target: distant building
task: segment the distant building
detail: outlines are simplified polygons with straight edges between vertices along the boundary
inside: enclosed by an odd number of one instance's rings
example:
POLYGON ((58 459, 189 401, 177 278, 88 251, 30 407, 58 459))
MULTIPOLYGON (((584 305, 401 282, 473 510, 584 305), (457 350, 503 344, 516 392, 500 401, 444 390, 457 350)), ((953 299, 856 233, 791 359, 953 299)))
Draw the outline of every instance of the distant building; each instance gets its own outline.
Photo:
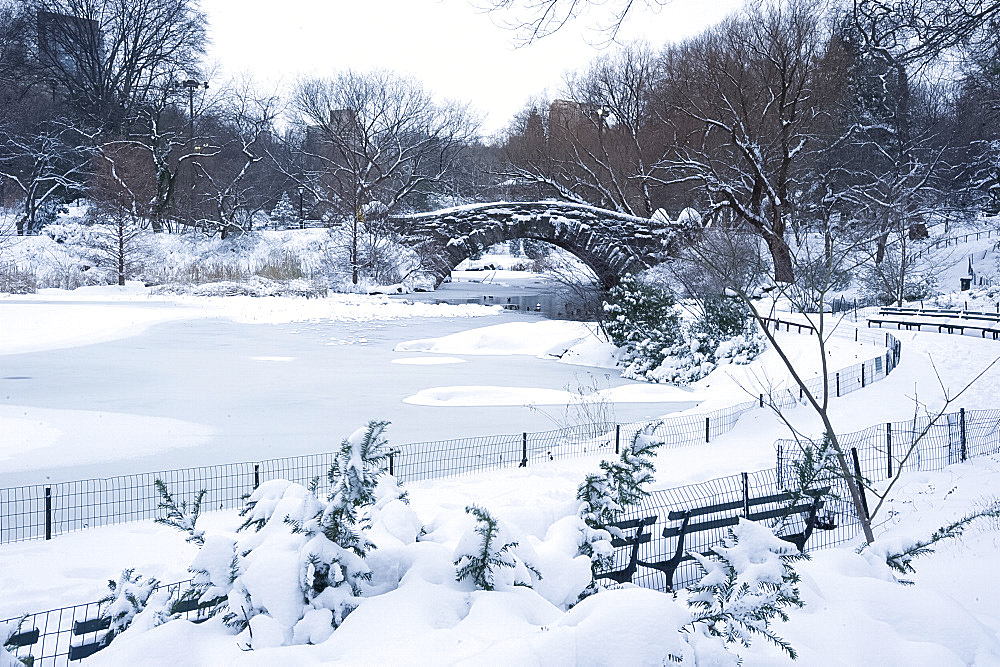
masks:
POLYGON ((596 130, 606 128, 607 118, 604 109, 596 105, 569 100, 556 99, 551 102, 549 112, 549 130, 550 138, 557 140, 571 138, 579 138, 596 134, 596 130))
POLYGON ((41 64, 71 76, 84 76, 94 73, 99 69, 103 54, 103 37, 99 21, 75 16, 44 11, 39 11, 37 16, 38 56, 41 64))

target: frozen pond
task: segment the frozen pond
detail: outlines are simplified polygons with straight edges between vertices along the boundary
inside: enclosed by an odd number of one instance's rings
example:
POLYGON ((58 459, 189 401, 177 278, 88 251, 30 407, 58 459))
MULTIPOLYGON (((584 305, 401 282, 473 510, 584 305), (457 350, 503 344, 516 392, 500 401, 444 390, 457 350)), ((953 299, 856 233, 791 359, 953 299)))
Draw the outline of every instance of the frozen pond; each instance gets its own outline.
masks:
MULTIPOLYGON (((550 417, 521 405, 458 407, 409 404, 404 399, 433 388, 487 385, 508 388, 563 390, 585 384, 611 388, 627 384, 614 370, 586 368, 528 356, 443 355, 393 351, 397 343, 506 322, 537 321, 537 316, 506 313, 486 318, 427 318, 370 322, 315 322, 287 324, 241 324, 225 319, 179 320, 156 325, 137 335, 95 345, 0 356, 0 411, 43 424, 45 438, 57 440, 58 447, 41 447, 0 463, 0 483, 2 487, 283 457, 330 451, 348 434, 371 419, 391 420, 389 436, 392 443, 418 442, 488 434, 550 430, 557 426, 550 417), (72 450, 78 441, 78 449, 112 449, 101 463, 88 456, 61 455, 56 461, 51 452, 72 450)), ((620 422, 637 421, 692 407, 692 402, 674 403, 616 403, 613 416, 620 422)), ((549 404, 543 412, 561 418, 565 408, 549 404)))

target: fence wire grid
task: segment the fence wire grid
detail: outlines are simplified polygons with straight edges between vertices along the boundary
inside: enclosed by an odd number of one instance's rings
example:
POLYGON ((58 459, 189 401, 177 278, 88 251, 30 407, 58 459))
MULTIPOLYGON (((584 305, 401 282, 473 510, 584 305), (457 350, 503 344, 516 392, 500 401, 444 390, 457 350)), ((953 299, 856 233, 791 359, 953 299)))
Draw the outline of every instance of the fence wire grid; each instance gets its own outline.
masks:
MULTIPOLYGON (((759 500, 794 490, 783 484, 777 470, 772 469, 733 475, 685 486, 655 491, 624 511, 621 516, 622 521, 645 520, 650 540, 639 547, 638 562, 660 563, 675 554, 680 536, 664 536, 666 530, 679 528, 682 524, 681 518, 670 520, 670 512, 677 514, 707 506, 730 505, 730 509, 699 517, 698 520, 742 517, 750 505, 750 516, 767 511, 779 515, 764 522, 779 535, 788 535, 804 531, 805 522, 801 514, 785 514, 781 511, 789 505, 787 500, 775 498, 764 503, 759 500)), ((821 528, 815 529, 805 544, 805 552, 831 547, 850 541, 859 533, 860 524, 846 493, 846 489, 833 485, 823 501, 821 528)), ((640 564, 630 583, 646 588, 662 591, 678 590, 696 582, 705 574, 695 559, 686 559, 681 561, 669 583, 664 572, 640 564)), ((712 547, 721 545, 729 530, 729 526, 721 526, 689 533, 683 536, 683 552, 709 554, 712 547)), ((631 555, 631 544, 615 549, 613 563, 605 572, 627 568, 631 555)), ((626 539, 634 537, 635 530, 631 529, 626 539)))
MULTIPOLYGON (((0 489, 0 544, 51 537, 76 530, 156 518, 160 499, 154 487, 155 479, 163 480, 176 500, 190 498, 205 488, 204 511, 241 508, 245 497, 264 481, 280 478, 304 484, 318 477, 323 488, 336 453, 320 454, 137 474, 106 478, 0 489)), ((709 442, 731 430, 745 412, 767 406, 789 408, 802 401, 802 391, 796 388, 774 388, 752 400, 710 412, 673 417, 654 422, 625 424, 595 423, 542 432, 507 434, 393 445, 387 469, 402 483, 537 464, 541 462, 620 452, 644 427, 672 448, 709 442)), ((828 389, 832 397, 849 393, 885 377, 899 361, 900 341, 885 333, 886 353, 830 374, 828 389)), ((808 324, 770 319, 771 326, 804 332, 808 324)), ((806 382, 810 392, 820 392, 823 384, 820 377, 806 382)), ((882 335, 870 336, 865 342, 881 345, 882 335)))
MULTIPOLYGON (((13 638, 15 644, 9 644, 5 647, 15 658, 32 667, 62 667, 84 659, 107 646, 107 624, 100 621, 106 617, 107 604, 103 602, 93 602, 34 613, 0 622, 19 622, 20 626, 13 638)), ((167 592, 170 604, 179 600, 191 581, 186 581, 158 585, 156 592, 167 592)), ((197 621, 207 619, 209 612, 206 608, 181 612, 181 618, 197 621)))
MULTIPOLYGON (((920 416, 908 421, 887 422, 861 431, 837 436, 844 451, 856 450, 862 479, 872 482, 890 479, 900 470, 940 470, 948 465, 964 461, 971 457, 1000 453, 1000 410, 961 410, 944 414, 932 424, 930 416, 920 416)), ((794 462, 801 460, 805 443, 784 439, 777 442, 777 470, 790 471, 794 462)))

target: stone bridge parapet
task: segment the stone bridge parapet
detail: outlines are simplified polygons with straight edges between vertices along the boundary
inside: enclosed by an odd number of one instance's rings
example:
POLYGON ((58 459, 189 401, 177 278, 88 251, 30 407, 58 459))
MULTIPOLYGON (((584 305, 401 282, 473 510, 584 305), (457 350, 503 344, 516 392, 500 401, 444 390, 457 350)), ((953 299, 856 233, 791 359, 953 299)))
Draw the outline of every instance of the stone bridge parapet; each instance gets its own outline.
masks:
POLYGON ((529 239, 547 242, 571 252, 593 270, 605 288, 614 287, 624 274, 637 272, 663 261, 677 232, 671 225, 589 206, 552 201, 537 202, 493 203, 472 205, 413 215, 393 218, 394 227, 419 248, 427 269, 439 285, 460 262, 496 244, 517 239, 529 239))

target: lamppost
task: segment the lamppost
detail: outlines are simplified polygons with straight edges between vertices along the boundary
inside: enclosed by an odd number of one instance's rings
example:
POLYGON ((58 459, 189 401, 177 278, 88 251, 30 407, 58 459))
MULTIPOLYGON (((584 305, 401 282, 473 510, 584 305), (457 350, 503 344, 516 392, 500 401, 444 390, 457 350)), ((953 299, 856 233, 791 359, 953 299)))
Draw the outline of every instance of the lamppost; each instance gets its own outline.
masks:
MULTIPOLYGON (((187 89, 189 100, 189 142, 193 142, 193 116, 194 112, 193 105, 193 97, 196 90, 202 89, 207 90, 209 86, 208 81, 200 82, 193 79, 186 79, 179 82, 174 82, 172 87, 176 90, 187 89)), ((188 196, 187 209, 188 225, 193 221, 193 202, 196 171, 192 162, 191 171, 191 181, 188 196)), ((195 147, 196 152, 200 151, 200 147, 195 147)), ((222 236, 225 237, 225 229, 222 236)))
POLYGON ((174 83, 174 88, 178 90, 185 89, 188 91, 189 101, 189 139, 193 139, 193 97, 196 90, 202 89, 207 90, 209 87, 209 81, 200 82, 193 79, 187 79, 183 81, 174 83))
POLYGON ((299 200, 299 219, 300 229, 304 229, 303 202, 303 198, 304 186, 298 184, 297 188, 299 200))
POLYGON ((598 118, 598 123, 599 141, 603 149, 603 132, 608 115, 610 114, 610 110, 606 107, 602 105, 595 112, 598 118))

